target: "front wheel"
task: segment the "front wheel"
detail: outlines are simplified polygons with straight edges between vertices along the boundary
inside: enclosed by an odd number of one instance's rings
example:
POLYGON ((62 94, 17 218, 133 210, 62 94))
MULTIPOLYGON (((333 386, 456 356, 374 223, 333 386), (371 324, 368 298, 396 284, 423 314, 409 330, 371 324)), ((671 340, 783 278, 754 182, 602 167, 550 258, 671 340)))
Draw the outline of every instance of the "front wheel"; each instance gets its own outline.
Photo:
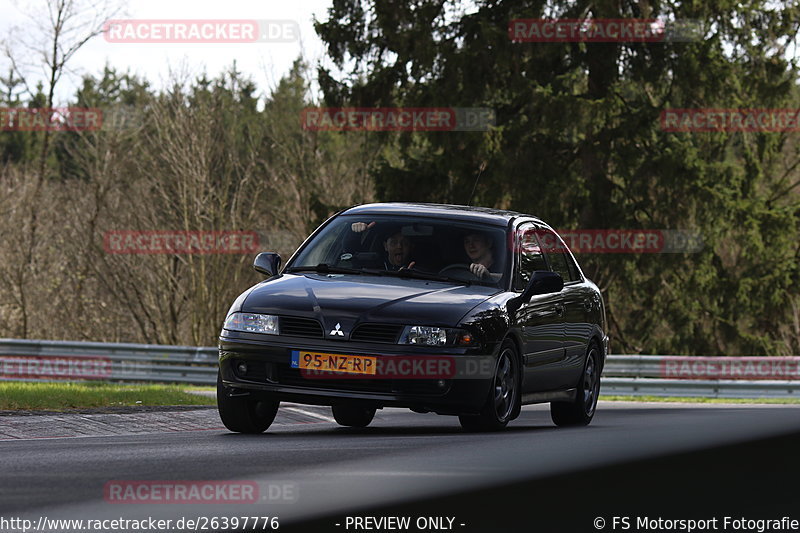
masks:
POLYGON ((463 428, 469 431, 494 431, 503 429, 514 416, 520 401, 520 363, 513 343, 507 340, 502 347, 496 365, 491 392, 484 407, 479 415, 460 415, 459 420, 463 428))
POLYGON ((574 402, 551 402, 551 417, 554 423, 559 426, 577 426, 588 425, 593 418, 595 412, 599 394, 601 366, 599 349, 595 343, 591 343, 588 350, 583 374, 579 383, 574 402))
POLYGON ((376 408, 367 408, 354 405, 345 405, 333 405, 332 410, 334 418, 339 425, 350 427, 365 427, 369 425, 373 419, 376 412, 376 408))
POLYGON ((234 389, 225 387, 218 372, 217 387, 217 402, 219 415, 226 428, 233 432, 252 434, 263 433, 273 422, 279 408, 279 401, 255 396, 245 393, 237 394, 234 389))

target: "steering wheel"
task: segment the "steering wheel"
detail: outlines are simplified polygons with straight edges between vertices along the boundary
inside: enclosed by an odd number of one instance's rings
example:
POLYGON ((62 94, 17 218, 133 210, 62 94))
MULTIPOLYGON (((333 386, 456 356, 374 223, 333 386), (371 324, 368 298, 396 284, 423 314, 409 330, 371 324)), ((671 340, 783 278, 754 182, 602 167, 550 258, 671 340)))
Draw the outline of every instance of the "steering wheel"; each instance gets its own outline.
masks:
POLYGON ((475 280, 479 280, 481 279, 470 270, 470 265, 466 264, 452 264, 443 268, 439 271, 439 275, 446 275, 450 277, 455 277, 458 279, 475 280), (465 279, 463 275, 467 276, 465 279), (455 276, 452 274, 458 274, 455 276))

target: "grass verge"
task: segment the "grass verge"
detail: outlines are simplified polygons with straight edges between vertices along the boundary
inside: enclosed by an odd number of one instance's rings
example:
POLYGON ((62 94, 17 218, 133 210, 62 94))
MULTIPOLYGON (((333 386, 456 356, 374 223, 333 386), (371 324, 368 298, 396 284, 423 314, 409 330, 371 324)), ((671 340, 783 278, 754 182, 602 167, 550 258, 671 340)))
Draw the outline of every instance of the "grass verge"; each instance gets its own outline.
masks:
POLYGON ((186 388, 196 390, 202 388, 177 385, 135 384, 116 384, 100 382, 71 383, 0 382, 0 410, 66 410, 78 408, 97 408, 131 406, 166 406, 215 405, 216 399, 187 393, 186 388))
POLYGON ((633 396, 611 395, 606 396, 601 394, 599 400, 614 401, 658 402, 698 403, 742 404, 800 404, 800 398, 755 398, 751 399, 733 398, 716 398, 694 397, 673 397, 651 396, 633 396))

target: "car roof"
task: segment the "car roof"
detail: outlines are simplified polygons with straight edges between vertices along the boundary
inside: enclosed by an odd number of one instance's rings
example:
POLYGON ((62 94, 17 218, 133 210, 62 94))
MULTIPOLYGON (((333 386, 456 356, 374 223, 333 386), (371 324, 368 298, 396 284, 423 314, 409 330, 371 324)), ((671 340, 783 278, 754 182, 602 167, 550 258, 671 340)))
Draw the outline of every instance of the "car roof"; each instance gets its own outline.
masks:
POLYGON ((519 212, 482 207, 444 204, 395 202, 362 204, 345 210, 340 214, 347 215, 407 215, 427 216, 438 218, 445 218, 507 226, 510 220, 520 217, 532 218, 540 222, 539 218, 519 212))

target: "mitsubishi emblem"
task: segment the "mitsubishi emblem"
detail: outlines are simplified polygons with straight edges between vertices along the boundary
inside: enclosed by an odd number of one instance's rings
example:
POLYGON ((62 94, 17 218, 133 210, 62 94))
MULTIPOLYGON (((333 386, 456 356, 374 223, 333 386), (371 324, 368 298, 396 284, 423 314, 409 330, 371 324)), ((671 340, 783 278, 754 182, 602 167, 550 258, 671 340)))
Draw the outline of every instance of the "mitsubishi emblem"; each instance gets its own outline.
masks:
POLYGON ((344 332, 341 329, 340 323, 337 323, 334 329, 330 331, 329 335, 334 336, 344 336, 344 332))

